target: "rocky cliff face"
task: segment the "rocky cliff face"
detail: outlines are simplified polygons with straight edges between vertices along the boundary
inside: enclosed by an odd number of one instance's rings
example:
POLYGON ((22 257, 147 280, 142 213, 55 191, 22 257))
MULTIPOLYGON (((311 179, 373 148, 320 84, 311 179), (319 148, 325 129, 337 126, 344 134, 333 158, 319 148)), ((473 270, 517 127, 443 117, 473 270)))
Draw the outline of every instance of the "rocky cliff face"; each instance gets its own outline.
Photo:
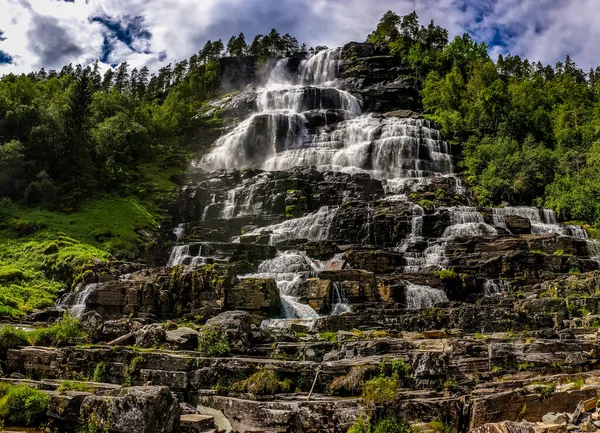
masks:
POLYGON ((105 382, 170 386, 179 398, 213 415, 220 410, 220 429, 238 431, 343 432, 362 415, 395 414, 406 422, 435 431, 465 431, 503 420, 539 422, 549 412, 573 412, 584 404, 572 424, 591 429, 600 381, 597 370, 599 247, 581 227, 561 224, 550 210, 515 207, 491 209, 476 206, 464 181, 455 172, 455 153, 433 124, 417 115, 417 96, 405 67, 382 48, 356 43, 314 55, 263 63, 254 58, 222 60, 223 89, 238 91, 212 104, 225 118, 222 134, 193 164, 173 206, 172 248, 164 252, 163 268, 138 270, 103 282, 93 275, 59 304, 82 316, 97 347, 26 348, 7 351, 4 370, 36 378, 59 379, 72 370, 90 378, 98 361, 109 365, 105 382), (135 344, 156 349, 140 352, 123 346, 135 344), (199 325, 210 319, 204 329, 190 329, 189 320, 199 325), (391 386, 369 393, 373 383, 391 386))

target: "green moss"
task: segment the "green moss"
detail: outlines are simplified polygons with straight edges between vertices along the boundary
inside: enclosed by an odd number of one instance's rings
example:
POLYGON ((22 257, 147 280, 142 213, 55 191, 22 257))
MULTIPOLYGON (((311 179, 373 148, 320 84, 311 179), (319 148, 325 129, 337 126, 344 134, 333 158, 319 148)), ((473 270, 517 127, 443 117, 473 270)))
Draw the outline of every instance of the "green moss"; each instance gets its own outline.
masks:
POLYGON ((61 383, 61 384, 58 389, 59 392, 71 391, 90 392, 93 388, 88 385, 87 383, 81 382, 75 382, 67 380, 66 380, 61 383))
POLYGON ((452 270, 440 270, 435 272, 438 277, 444 281, 457 279, 458 276, 457 273, 452 270))
POLYGON ((423 199, 419 201, 418 204, 426 210, 429 211, 433 211, 435 207, 435 203, 432 201, 425 199, 423 199))
POLYGON ((302 212, 298 206, 296 205, 289 205, 285 207, 285 211, 286 219, 290 219, 297 218, 301 216, 302 216, 302 212))

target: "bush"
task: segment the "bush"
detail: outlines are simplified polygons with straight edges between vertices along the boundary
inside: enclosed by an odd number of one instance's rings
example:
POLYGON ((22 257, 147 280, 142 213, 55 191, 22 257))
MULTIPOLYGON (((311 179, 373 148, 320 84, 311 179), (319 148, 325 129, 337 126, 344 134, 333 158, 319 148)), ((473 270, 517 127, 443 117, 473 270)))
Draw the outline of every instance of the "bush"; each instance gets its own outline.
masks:
POLYGON ((19 425, 29 426, 39 421, 45 416, 50 400, 49 396, 38 390, 25 385, 12 386, 12 385, 5 386, 0 387, 0 418, 8 423, 19 425))
POLYGON ((85 333, 80 325, 79 319, 73 318, 69 313, 65 313, 61 319, 58 322, 51 326, 46 328, 40 328, 31 332, 31 340, 34 345, 47 346, 60 346, 72 344, 74 339, 85 336, 85 333))
POLYGON ((218 329, 212 328, 204 328, 200 330, 198 350, 202 356, 207 356, 220 357, 229 355, 231 351, 228 339, 226 334, 218 329))
POLYGON ((97 382, 102 383, 107 382, 108 378, 108 369, 109 367, 107 362, 100 362, 95 367, 92 380, 94 381, 92 382, 97 382))
POLYGON ((375 404, 379 404, 393 400, 395 398, 399 383, 397 377, 389 377, 379 376, 366 382, 363 387, 362 397, 366 401, 375 404))
POLYGON ((0 329, 0 352, 4 352, 8 349, 23 346, 28 346, 30 343, 27 334, 24 330, 15 328, 11 326, 6 326, 0 329))

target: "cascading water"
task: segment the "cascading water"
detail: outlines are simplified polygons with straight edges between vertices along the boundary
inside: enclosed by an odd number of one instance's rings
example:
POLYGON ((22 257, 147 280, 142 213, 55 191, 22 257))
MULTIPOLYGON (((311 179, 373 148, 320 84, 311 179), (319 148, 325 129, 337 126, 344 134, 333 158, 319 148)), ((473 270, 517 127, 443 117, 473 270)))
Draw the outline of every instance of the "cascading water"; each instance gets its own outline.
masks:
POLYGON ((100 288, 101 284, 97 283, 93 283, 85 286, 82 291, 68 293, 57 302, 57 307, 64 310, 69 310, 72 317, 79 317, 85 313, 86 307, 86 302, 89 296, 94 293, 100 288))
POLYGON ((270 226, 260 228, 246 233, 246 236, 259 235, 269 235, 269 245, 275 245, 282 241, 290 239, 307 239, 311 241, 317 241, 327 239, 331 223, 336 216, 338 211, 338 207, 323 207, 318 211, 300 218, 290 220, 270 226))
POLYGON ((284 253, 280 253, 273 259, 262 262, 259 266, 258 273, 243 276, 240 278, 258 278, 271 279, 275 280, 281 296, 284 318, 289 319, 313 319, 319 316, 310 306, 299 302, 298 290, 303 281, 311 275, 314 270, 314 266, 306 255, 298 253, 288 252, 284 253))
POLYGON ((454 176, 450 146, 442 140, 439 131, 431 127, 429 121, 421 119, 403 119, 362 113, 360 105, 354 96, 335 87, 341 63, 341 50, 324 50, 302 62, 298 77, 290 77, 286 70, 287 60, 282 60, 275 66, 265 87, 257 93, 257 111, 231 131, 216 142, 211 152, 195 164, 207 170, 252 167, 270 171, 285 170, 299 166, 314 166, 323 171, 340 171, 350 173, 365 173, 384 182, 387 194, 397 194, 426 185, 437 176, 454 176), (326 125, 309 132, 307 125, 307 116, 325 112, 331 114, 338 120, 333 127, 326 125))
POLYGON ((444 291, 440 289, 436 289, 428 286, 423 286, 409 283, 406 289, 406 304, 408 309, 415 309, 430 308, 436 305, 444 302, 448 302, 448 298, 444 291))
POLYGON ((509 291, 510 287, 510 281, 503 279, 496 280, 490 279, 485 280, 483 287, 483 292, 485 296, 492 296, 507 292, 509 291))
POLYGON ((476 208, 463 206, 450 208, 452 225, 447 228, 446 229, 443 235, 444 238, 457 237, 472 237, 493 236, 497 234, 497 230, 493 227, 485 223, 484 219, 480 212, 478 212, 476 208))

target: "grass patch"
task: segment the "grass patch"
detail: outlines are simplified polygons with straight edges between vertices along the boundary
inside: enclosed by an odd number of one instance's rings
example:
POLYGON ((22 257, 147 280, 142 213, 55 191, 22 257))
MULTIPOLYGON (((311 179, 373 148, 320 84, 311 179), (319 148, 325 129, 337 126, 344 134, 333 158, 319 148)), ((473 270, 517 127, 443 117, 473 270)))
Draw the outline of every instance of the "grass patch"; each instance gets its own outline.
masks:
POLYGON ((81 382, 75 382, 67 380, 66 380, 61 383, 61 384, 58 389, 59 392, 72 391, 88 392, 92 390, 93 388, 88 385, 87 383, 81 382))
POLYGON ((35 309, 48 307, 55 302, 59 290, 78 282, 82 274, 96 263, 109 261, 112 256, 132 258, 146 250, 151 241, 150 235, 155 232, 157 225, 156 219, 137 199, 106 196, 82 204, 77 212, 65 213, 36 209, 30 209, 13 205, 9 215, 5 215, 0 225, 0 317, 20 318, 35 309))

